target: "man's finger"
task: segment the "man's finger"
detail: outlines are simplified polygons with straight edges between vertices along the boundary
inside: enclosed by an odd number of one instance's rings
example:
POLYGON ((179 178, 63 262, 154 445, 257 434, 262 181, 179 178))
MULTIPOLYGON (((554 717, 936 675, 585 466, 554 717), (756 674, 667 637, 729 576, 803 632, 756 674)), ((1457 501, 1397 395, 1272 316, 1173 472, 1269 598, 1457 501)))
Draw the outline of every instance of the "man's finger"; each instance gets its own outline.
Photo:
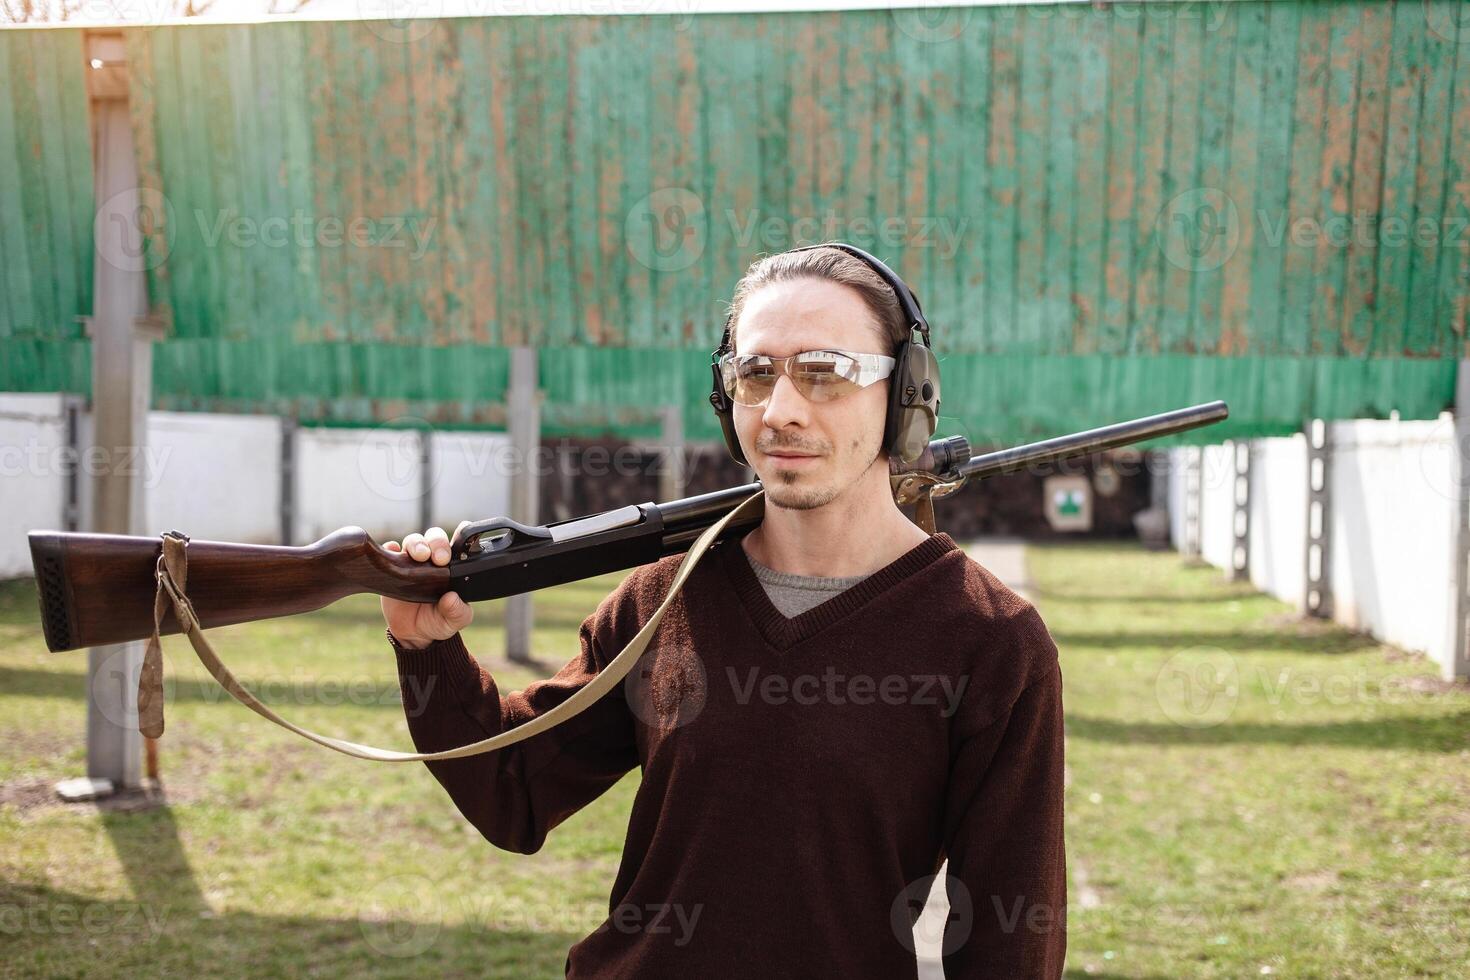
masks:
POLYGON ((416 560, 421 561, 427 560, 430 556, 430 547, 425 543, 423 534, 415 532, 406 536, 403 541, 403 550, 416 560))
POLYGON ((402 548, 398 541, 389 541, 384 546, 385 550, 396 552, 401 552, 402 548))
POLYGON ((448 536, 442 527, 435 526, 426 531, 424 537, 431 550, 433 563, 437 565, 448 565, 450 558, 450 549, 448 536))

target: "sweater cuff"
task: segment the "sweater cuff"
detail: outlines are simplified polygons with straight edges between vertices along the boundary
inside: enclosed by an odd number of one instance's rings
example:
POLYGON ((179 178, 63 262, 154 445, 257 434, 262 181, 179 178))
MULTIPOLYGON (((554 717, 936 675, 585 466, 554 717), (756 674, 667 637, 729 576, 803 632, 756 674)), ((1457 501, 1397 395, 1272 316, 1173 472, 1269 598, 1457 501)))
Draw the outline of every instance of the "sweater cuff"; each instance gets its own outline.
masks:
POLYGON ((400 679, 412 679, 419 682, 418 689, 427 690, 423 685, 427 682, 444 684, 457 693, 464 689, 478 695, 480 689, 481 669, 464 645, 461 634, 457 632, 447 639, 432 642, 422 649, 413 649, 402 646, 389 630, 385 630, 386 636, 395 653, 400 679))

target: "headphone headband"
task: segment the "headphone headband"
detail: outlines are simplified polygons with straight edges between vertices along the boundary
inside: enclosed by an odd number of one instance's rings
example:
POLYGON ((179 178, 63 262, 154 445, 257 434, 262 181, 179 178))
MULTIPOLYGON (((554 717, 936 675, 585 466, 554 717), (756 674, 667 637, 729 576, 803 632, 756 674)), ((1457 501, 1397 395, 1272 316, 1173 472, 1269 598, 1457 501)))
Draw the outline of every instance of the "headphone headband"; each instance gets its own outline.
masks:
MULTIPOLYGON (((917 298, 902 279, 887 264, 867 251, 847 243, 834 241, 800 246, 787 251, 794 252, 825 248, 835 248, 846 252, 862 260, 874 270, 892 289, 899 304, 910 335, 915 328, 920 332, 925 347, 932 347, 929 326, 917 298)), ((727 316, 721 341, 715 352, 715 356, 728 351, 732 326, 733 309, 727 316)))

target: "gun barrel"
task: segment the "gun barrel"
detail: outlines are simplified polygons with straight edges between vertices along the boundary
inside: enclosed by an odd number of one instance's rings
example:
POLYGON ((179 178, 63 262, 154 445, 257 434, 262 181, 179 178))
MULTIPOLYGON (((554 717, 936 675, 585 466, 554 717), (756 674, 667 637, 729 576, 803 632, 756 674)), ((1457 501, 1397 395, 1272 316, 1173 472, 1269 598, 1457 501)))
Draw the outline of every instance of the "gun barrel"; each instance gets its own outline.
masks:
POLYGON ((1168 435, 1219 422, 1228 417, 1228 407, 1224 401, 1216 400, 1201 404, 972 457, 959 470, 965 476, 979 479, 1020 471, 1030 466, 1114 448, 1168 435))

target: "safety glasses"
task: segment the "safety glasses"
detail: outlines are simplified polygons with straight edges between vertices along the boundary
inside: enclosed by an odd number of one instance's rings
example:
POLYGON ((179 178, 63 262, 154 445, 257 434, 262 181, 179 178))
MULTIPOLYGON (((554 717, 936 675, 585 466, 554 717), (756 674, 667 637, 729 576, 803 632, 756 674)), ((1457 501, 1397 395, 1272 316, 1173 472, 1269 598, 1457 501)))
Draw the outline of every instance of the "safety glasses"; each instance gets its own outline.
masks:
POLYGON ((897 363, 892 356, 827 349, 800 352, 783 358, 757 354, 724 354, 719 361, 725 392, 736 404, 758 407, 768 400, 781 374, 786 373, 801 394, 813 402, 831 401, 857 391, 889 376, 897 363))

